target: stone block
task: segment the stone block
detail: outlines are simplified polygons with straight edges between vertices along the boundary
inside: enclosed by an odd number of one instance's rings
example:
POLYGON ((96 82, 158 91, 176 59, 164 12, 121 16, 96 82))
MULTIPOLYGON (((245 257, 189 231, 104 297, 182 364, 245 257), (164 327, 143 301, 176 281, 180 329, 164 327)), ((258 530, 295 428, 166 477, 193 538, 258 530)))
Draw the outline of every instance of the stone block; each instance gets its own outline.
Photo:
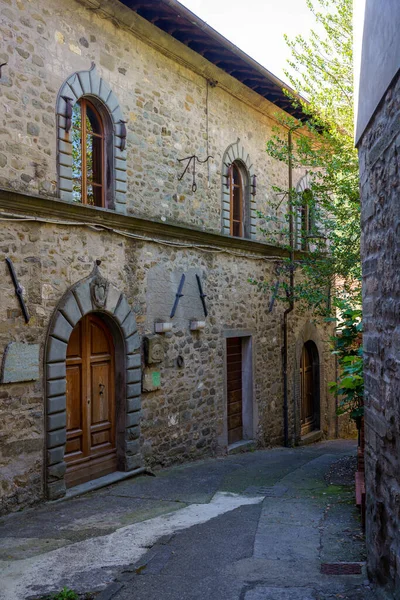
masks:
POLYGON ((66 427, 66 412, 62 412, 53 414, 47 416, 47 430, 49 431, 53 431, 66 427))
POLYGON ((127 356, 126 361, 126 368, 129 369, 136 367, 141 367, 141 357, 140 353, 136 353, 138 354, 132 354, 127 356))
POLYGON ((128 384, 126 387, 126 394, 127 398, 130 398, 140 396, 141 392, 141 383, 139 382, 140 383, 128 384))
MULTIPOLYGON (((72 165, 72 143, 69 141, 59 141, 58 145, 60 154, 61 155, 63 156, 63 160, 66 160, 65 156, 70 156, 71 162, 72 165)), ((68 164, 64 162, 63 162, 62 164, 68 164)))
POLYGON ((47 464, 50 465, 54 465, 63 461, 64 459, 65 450, 65 446, 63 445, 58 447, 47 450, 47 464))
POLYGON ((83 72, 79 72, 79 77, 82 89, 84 94, 90 94, 92 90, 92 88, 89 71, 81 71, 83 72))
POLYGON ((121 170, 116 170, 115 173, 115 178, 117 181, 126 182, 127 182, 127 173, 125 169, 121 170))
POLYGON ((52 397, 53 396, 60 396, 65 395, 66 391, 66 380, 67 379, 64 378, 56 380, 51 380, 47 382, 47 394, 48 398, 52 397))
POLYGON ((110 94, 111 90, 109 86, 105 81, 104 79, 101 79, 100 84, 99 96, 103 101, 106 105, 110 94))
POLYGON ((99 75, 97 71, 97 69, 91 69, 89 73, 91 84, 91 93, 98 96, 99 95, 100 85, 101 80, 99 75))
POLYGON ((65 300, 61 306, 60 304, 60 310, 66 317, 73 326, 75 326, 82 316, 79 306, 73 294, 69 294, 65 300))
POLYGON ((60 190, 66 191, 72 193, 73 189, 73 183, 72 179, 65 177, 60 177, 59 180, 59 186, 60 190))
POLYGON ((59 168, 59 174, 60 178, 67 179, 65 180, 72 179, 72 169, 70 166, 60 165, 59 168))
POLYGON ((127 384, 137 383, 141 381, 141 369, 137 368, 133 369, 131 369, 127 371, 127 384))
POLYGON ((118 191, 120 192, 115 192, 114 198, 115 196, 115 201, 120 204, 126 204, 127 200, 126 199, 126 193, 124 192, 118 191))
POLYGON ((50 448, 54 448, 58 446, 65 445, 66 441, 66 428, 50 432, 47 433, 47 446, 50 450, 50 448))
POLYGON ((75 74, 69 78, 68 83, 72 90, 76 98, 79 99, 83 94, 84 96, 84 91, 81 86, 79 78, 77 74, 75 74))
POLYGON ((139 454, 135 454, 137 455, 130 455, 126 456, 125 461, 125 467, 127 471, 133 470, 137 468, 139 468, 143 466, 143 460, 141 455, 139 454))
POLYGON ((137 351, 140 347, 140 338, 138 333, 135 333, 125 340, 126 346, 126 351, 128 355, 131 354, 136 353, 137 351))
POLYGON ((59 161, 61 166, 68 167, 71 171, 72 163, 72 155, 64 152, 60 152, 59 155, 59 161))
POLYGON ((59 340, 50 336, 47 349, 47 362, 56 362, 65 361, 66 357, 67 345, 66 343, 59 340))
POLYGON ((112 285, 110 285, 108 291, 108 293, 106 301, 106 310, 110 312, 110 313, 114 313, 116 307, 120 298, 121 294, 119 290, 112 285))
POLYGON ((127 401, 127 413, 129 413, 140 410, 141 408, 141 398, 142 397, 138 396, 134 398, 129 398, 127 401))
POLYGON ((134 426, 139 425, 141 417, 141 411, 134 411, 136 412, 128 413, 126 416, 126 427, 129 428, 134 426))
POLYGON ((74 291, 74 295, 80 307, 82 314, 86 314, 93 309, 92 305, 90 289, 90 285, 89 281, 84 281, 77 286, 74 291))
POLYGON ((111 113, 112 113, 118 108, 119 104, 118 100, 114 93, 112 91, 110 95, 108 98, 107 102, 107 106, 110 112, 111 113))
POLYGON ((59 462, 59 463, 49 466, 47 470, 47 479, 49 483, 56 481, 61 480, 64 478, 66 471, 66 466, 67 466, 65 462, 59 462))
POLYGON ((60 190, 59 194, 60 200, 67 202, 71 202, 73 199, 72 192, 63 190, 60 190))
POLYGON ((126 429, 126 440, 128 441, 132 441, 138 439, 140 434, 140 430, 139 426, 133 426, 126 429))
POLYGON ((116 192, 121 192, 126 193, 127 191, 127 184, 128 183, 117 180, 116 180, 115 184, 115 188, 116 192))
POLYGON ((67 320, 62 314, 61 312, 57 311, 56 317, 53 323, 53 328, 52 335, 68 343, 68 341, 73 329, 71 325, 67 320))
POLYGON ((52 414, 60 412, 64 410, 66 410, 66 396, 64 395, 60 395, 62 396, 59 396, 48 398, 47 403, 47 414, 52 414))
POLYGON ((131 310, 131 309, 125 297, 122 294, 119 302, 115 310, 114 315, 121 325, 122 324, 128 315, 131 310))
POLYGON ((49 500, 56 500, 65 496, 66 492, 66 485, 64 480, 60 480, 48 484, 47 487, 47 496, 49 500))
POLYGON ((0 376, 0 383, 9 383, 29 381, 39 380, 39 352, 40 348, 39 344, 31 344, 16 342, 12 342, 7 345, 4 353, 0 376))
POLYGON ((59 379, 65 377, 66 377, 66 364, 63 360, 63 362, 47 364, 46 371, 47 369, 47 379, 59 379))
POLYGON ((136 323, 134 315, 132 311, 130 311, 125 319, 122 324, 122 328, 125 338, 127 338, 131 335, 135 333, 137 329, 136 323))
POLYGON ((135 441, 126 442, 125 445, 125 451, 126 455, 135 455, 139 453, 140 451, 140 444, 139 440, 133 440, 135 441))

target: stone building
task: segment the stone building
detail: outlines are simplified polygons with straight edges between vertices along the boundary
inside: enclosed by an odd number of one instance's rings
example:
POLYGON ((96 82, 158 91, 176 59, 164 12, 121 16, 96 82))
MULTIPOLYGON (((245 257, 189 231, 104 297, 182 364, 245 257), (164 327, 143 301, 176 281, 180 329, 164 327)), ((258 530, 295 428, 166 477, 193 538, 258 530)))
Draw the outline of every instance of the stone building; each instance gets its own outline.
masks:
MULTIPOLYGON (((3 0, 0 7, 1 48, 0 113, 0 252, 1 261, 0 344, 2 363, 0 390, 0 495, 3 511, 65 495, 66 489, 114 472, 116 478, 146 466, 158 466, 224 452, 236 446, 288 444, 336 435, 335 399, 329 395, 326 384, 334 379, 334 364, 329 351, 329 329, 311 316, 294 312, 288 315, 288 358, 286 403, 282 359, 284 305, 268 310, 269 299, 248 280, 274 281, 285 250, 265 244, 259 228, 263 215, 272 213, 273 185, 288 185, 287 167, 266 155, 265 146, 280 110, 299 116, 286 99, 280 81, 175 1, 59 0, 3 0)), ((307 189, 307 172, 294 171, 293 180, 300 190, 307 189)), ((284 201, 277 216, 282 218, 286 209, 284 201)))
POLYGON ((364 328, 365 376, 366 478, 367 507, 366 523, 369 575, 381 585, 383 594, 388 593, 388 597, 400 598, 400 484, 399 461, 400 425, 400 337, 399 300, 400 296, 399 257, 400 213, 399 209, 400 83, 399 73, 400 61, 400 4, 394 0, 366 0, 356 141, 359 149, 362 209, 363 315, 364 328))

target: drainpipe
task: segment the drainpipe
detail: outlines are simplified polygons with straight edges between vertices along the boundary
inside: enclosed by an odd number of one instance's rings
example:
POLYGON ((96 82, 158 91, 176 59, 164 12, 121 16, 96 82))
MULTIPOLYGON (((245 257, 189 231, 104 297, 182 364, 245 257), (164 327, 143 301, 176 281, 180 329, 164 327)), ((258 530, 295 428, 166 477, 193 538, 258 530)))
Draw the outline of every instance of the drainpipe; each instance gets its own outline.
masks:
POLYGON ((289 195, 288 199, 289 219, 289 233, 290 259, 291 263, 288 295, 289 301, 289 307, 284 311, 283 318, 283 345, 282 349, 283 371, 283 391, 284 395, 283 399, 284 419, 284 446, 289 447, 289 425, 288 402, 288 315, 293 311, 294 307, 293 297, 294 279, 293 261, 294 259, 294 231, 293 214, 292 191, 293 184, 292 175, 292 129, 288 130, 288 175, 289 195))

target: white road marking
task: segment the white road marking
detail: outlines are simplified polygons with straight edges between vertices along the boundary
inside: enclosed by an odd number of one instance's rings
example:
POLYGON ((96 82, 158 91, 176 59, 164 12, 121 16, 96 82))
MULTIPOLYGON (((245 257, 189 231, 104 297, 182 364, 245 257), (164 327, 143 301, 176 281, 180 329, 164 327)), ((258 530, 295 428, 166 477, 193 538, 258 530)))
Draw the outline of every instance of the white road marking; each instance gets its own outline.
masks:
POLYGON ((26 559, 17 561, 0 561, 1 584, 0 595, 1 600, 23 600, 28 596, 34 594, 35 586, 39 586, 41 591, 53 591, 59 589, 59 582, 66 579, 70 581, 77 575, 96 569, 121 566, 135 563, 159 538, 196 525, 202 524, 216 517, 245 505, 257 504, 263 501, 263 496, 252 497, 218 491, 208 504, 193 504, 180 510, 121 528, 109 535, 93 538, 26 559))

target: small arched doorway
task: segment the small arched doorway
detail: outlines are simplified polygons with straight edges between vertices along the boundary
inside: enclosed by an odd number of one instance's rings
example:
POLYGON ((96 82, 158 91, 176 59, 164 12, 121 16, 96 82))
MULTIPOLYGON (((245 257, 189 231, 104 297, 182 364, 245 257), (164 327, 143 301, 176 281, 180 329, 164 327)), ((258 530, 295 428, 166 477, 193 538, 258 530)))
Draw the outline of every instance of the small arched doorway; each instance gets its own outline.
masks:
POLYGON ((315 430, 319 430, 320 426, 320 377, 319 356, 316 344, 312 341, 308 341, 303 345, 300 363, 301 403, 301 437, 315 430))
POLYGON ((68 488, 108 474, 117 470, 116 428, 115 376, 115 349, 112 335, 105 321, 94 313, 89 313, 81 318, 74 328, 68 342, 66 358, 66 437, 65 460, 67 466, 65 480, 68 488))

